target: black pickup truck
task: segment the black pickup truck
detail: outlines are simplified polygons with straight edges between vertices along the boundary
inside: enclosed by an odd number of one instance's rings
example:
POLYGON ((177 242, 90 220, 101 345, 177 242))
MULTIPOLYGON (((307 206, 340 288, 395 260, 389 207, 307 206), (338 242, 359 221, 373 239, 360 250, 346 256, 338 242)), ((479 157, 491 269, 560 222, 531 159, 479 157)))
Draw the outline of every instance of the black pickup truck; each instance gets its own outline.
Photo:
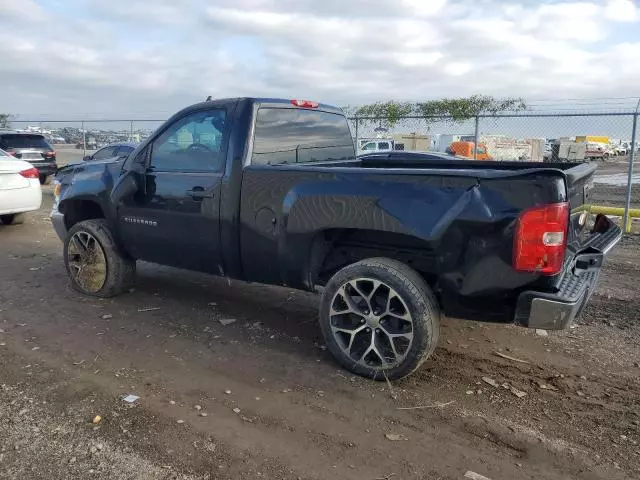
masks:
POLYGON ((109 297, 128 290, 134 279, 137 259, 244 280, 321 291, 319 322, 328 347, 345 368, 370 378, 400 378, 416 370, 438 344, 440 315, 548 329, 565 329, 581 311, 593 290, 605 255, 619 241, 622 231, 605 216, 593 217, 581 207, 588 201, 595 165, 585 164, 469 161, 418 153, 397 152, 356 157, 348 123, 341 110, 311 101, 243 98, 202 102, 178 112, 126 158, 104 162, 87 162, 62 168, 56 176, 56 202, 50 219, 64 244, 64 259, 73 287, 90 296, 109 297))

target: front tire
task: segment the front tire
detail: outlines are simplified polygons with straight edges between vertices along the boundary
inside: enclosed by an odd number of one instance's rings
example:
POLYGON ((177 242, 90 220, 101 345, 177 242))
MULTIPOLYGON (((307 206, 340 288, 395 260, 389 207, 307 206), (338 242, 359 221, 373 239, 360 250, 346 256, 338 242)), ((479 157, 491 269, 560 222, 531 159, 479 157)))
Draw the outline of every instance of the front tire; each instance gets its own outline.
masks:
POLYGON ((135 279, 135 261, 126 255, 117 245, 105 219, 94 219, 80 222, 73 226, 68 233, 64 243, 64 260, 66 269, 74 289, 83 294, 98 297, 106 298, 118 295, 130 289, 135 279))
POLYGON ((25 220, 25 214, 21 213, 19 214, 14 214, 0 215, 0 220, 3 224, 8 225, 14 225, 23 224, 25 220))
POLYGON ((353 373, 377 380, 402 378, 414 372, 433 352, 438 342, 440 323, 440 309, 433 292, 418 273, 403 263, 385 258, 372 258, 347 266, 335 274, 325 287, 320 306, 320 326, 328 348, 342 366, 353 373))

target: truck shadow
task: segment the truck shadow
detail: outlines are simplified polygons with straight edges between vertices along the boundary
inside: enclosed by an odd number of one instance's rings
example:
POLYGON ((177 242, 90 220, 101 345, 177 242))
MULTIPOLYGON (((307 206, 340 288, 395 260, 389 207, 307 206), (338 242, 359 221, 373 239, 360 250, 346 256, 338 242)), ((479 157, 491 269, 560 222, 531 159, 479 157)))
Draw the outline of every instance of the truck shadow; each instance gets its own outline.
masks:
POLYGON ((253 337, 269 337, 273 335, 279 339, 289 339, 285 346, 278 344, 287 350, 292 349, 299 352, 310 354, 309 348, 314 346, 318 347, 324 343, 318 325, 318 305, 319 297, 315 294, 279 287, 257 284, 253 284, 151 264, 139 263, 135 295, 146 294, 161 300, 163 316, 177 314, 182 325, 187 324, 197 331, 201 331, 207 327, 226 336, 244 336, 238 333, 237 326, 250 328, 253 337), (232 325, 224 326, 219 320, 235 320, 232 325), (182 313, 188 308, 190 315, 182 313))

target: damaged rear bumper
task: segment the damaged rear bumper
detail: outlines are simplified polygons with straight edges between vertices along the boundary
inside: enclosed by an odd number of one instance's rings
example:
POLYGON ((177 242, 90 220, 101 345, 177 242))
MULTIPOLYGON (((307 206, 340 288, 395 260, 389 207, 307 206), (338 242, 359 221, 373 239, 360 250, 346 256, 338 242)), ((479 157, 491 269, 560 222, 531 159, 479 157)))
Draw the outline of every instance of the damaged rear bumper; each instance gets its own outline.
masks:
POLYGON ((568 328, 575 318, 581 313, 595 289, 601 268, 605 257, 609 252, 621 239, 622 231, 617 225, 611 223, 609 229, 591 242, 585 252, 578 255, 571 264, 570 271, 565 274, 556 292, 552 293, 533 291, 524 291, 518 298, 514 318, 515 323, 526 327, 549 330, 559 330, 568 328))

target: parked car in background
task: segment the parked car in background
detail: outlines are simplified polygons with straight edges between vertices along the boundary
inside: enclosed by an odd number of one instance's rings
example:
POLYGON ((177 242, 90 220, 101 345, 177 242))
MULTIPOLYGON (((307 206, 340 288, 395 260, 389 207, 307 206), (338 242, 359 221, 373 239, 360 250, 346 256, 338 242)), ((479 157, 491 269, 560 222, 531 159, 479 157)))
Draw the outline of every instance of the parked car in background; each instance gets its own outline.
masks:
POLYGON ((464 141, 458 141, 454 143, 453 141, 445 153, 469 159, 484 160, 494 160, 487 152, 487 148, 485 144, 481 143, 478 144, 477 153, 474 155, 474 142, 464 141))
POLYGON ((615 155, 620 156, 625 156, 627 155, 631 152, 627 143, 621 143, 621 144, 614 146, 613 149, 615 155))
POLYGON ((76 144, 76 149, 80 149, 93 150, 98 148, 98 145, 95 139, 87 139, 86 144, 85 143, 84 145, 82 140, 76 144))
POLYGON ((613 150, 609 146, 602 143, 592 142, 587 142, 586 145, 585 158, 589 160, 607 160, 611 156, 613 156, 613 150))
POLYGON ((15 224, 22 223, 26 212, 37 210, 41 207, 42 195, 38 171, 33 165, 26 161, 19 159, 0 149, 0 221, 4 224, 15 224))
POLYGON ((118 143, 109 145, 102 148, 96 152, 83 158, 84 161, 93 161, 113 159, 119 157, 126 156, 133 151, 136 147, 138 143, 130 142, 125 142, 123 143, 118 143))
POLYGON ((41 134, 26 132, 0 132, 0 148, 15 158, 29 162, 38 172, 38 177, 41 184, 45 184, 49 176, 54 175, 57 169, 56 158, 56 152, 41 134))
POLYGON ((395 140, 386 138, 384 139, 360 139, 359 142, 358 154, 363 154, 381 152, 387 152, 395 150, 395 140))

